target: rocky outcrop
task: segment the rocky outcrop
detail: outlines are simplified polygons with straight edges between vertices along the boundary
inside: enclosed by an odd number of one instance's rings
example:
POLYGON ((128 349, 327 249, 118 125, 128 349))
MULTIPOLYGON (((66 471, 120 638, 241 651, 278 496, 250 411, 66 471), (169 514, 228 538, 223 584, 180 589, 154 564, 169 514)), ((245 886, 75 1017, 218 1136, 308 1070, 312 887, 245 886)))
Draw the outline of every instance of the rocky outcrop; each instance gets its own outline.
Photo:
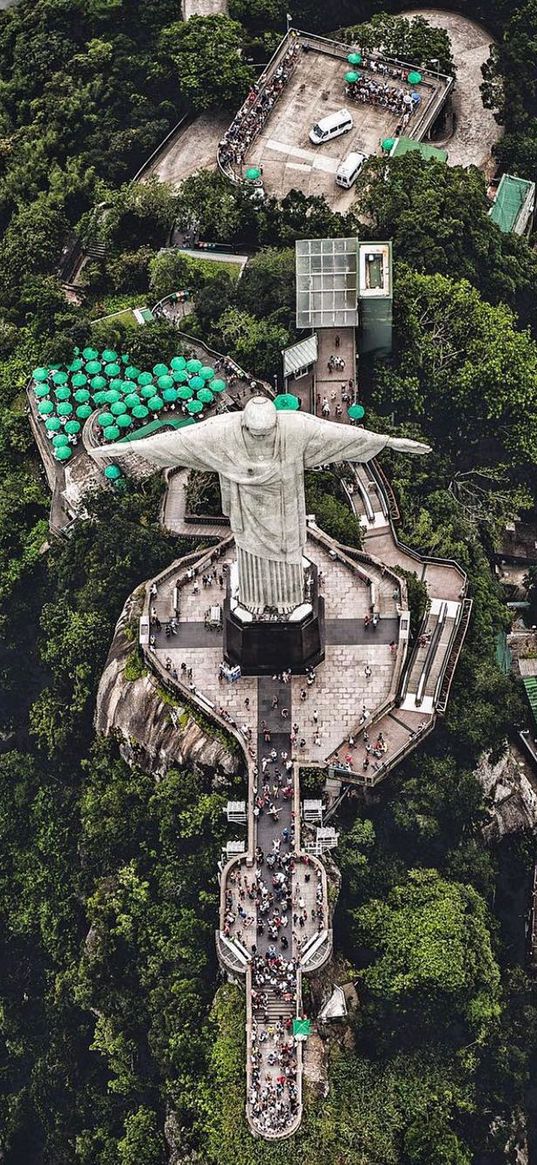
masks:
POLYGON ((153 674, 140 663, 137 649, 138 635, 138 622, 143 602, 143 587, 127 600, 116 627, 114 637, 98 689, 95 719, 96 731, 104 735, 113 735, 117 738, 121 754, 128 763, 136 763, 155 775, 162 775, 171 767, 184 764, 194 765, 224 778, 236 773, 243 762, 239 754, 225 738, 224 733, 215 726, 213 735, 208 722, 185 702, 170 697, 153 674))
POLYGON ((491 819, 485 830, 487 836, 499 840, 505 835, 527 830, 533 830, 537 825, 537 790, 535 777, 531 764, 525 758, 515 743, 511 742, 508 749, 495 765, 491 765, 487 757, 482 757, 476 771, 476 775, 489 801, 491 819))

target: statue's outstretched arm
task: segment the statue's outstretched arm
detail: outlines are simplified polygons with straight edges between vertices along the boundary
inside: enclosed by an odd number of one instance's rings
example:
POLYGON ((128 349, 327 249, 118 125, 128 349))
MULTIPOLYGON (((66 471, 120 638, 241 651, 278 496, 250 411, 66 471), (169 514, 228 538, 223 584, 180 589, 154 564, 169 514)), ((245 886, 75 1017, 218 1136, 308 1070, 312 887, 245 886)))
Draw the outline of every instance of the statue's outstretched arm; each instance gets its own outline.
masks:
POLYGON ((194 425, 170 432, 157 433, 150 437, 132 441, 118 442, 90 449, 91 455, 99 462, 104 459, 121 462, 121 458, 139 458, 148 469, 171 468, 180 467, 202 470, 216 468, 209 456, 214 440, 214 434, 210 437, 210 420, 200 425, 194 425))
POLYGON ((390 437, 386 439, 386 447, 402 453, 421 455, 431 452, 431 446, 417 441, 405 438, 390 437))

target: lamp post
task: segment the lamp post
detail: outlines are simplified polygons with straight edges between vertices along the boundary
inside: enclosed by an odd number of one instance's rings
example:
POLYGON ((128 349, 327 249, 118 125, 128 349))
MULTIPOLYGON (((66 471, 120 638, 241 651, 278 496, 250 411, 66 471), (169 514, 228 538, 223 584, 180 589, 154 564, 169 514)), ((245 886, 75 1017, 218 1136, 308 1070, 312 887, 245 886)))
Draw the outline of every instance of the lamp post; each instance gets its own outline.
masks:
POLYGON ((286 12, 286 31, 287 35, 289 34, 292 24, 293 17, 292 16, 289 12, 286 12))

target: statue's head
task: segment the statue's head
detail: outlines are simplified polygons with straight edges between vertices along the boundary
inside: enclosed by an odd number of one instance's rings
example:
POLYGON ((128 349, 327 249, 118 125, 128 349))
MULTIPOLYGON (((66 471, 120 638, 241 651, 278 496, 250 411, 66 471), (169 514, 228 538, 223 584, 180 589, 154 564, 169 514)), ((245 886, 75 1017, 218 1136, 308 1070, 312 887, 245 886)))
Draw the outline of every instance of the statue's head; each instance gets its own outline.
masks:
POLYGON ((260 396, 255 396, 248 401, 242 413, 242 424, 253 437, 260 439, 267 437, 275 430, 278 414, 274 404, 270 399, 260 396))

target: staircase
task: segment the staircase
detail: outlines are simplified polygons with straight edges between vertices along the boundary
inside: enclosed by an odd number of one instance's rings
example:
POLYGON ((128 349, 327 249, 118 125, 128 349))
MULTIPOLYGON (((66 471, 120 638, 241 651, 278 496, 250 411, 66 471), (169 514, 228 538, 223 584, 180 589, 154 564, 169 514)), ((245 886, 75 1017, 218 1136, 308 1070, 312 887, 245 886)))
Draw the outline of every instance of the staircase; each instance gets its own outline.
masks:
POLYGON ((107 246, 104 241, 97 239, 88 245, 86 252, 87 257, 91 260, 99 262, 105 259, 107 254, 107 246))
POLYGON ((262 1008, 254 1009, 254 1015, 256 1019, 263 1020, 265 1014, 268 1013, 268 1023, 276 1023, 281 1017, 284 1021, 287 1017, 294 1017, 296 1014, 296 1003, 292 1001, 285 1001, 280 997, 269 987, 264 989, 268 1001, 266 1009, 262 1008))

